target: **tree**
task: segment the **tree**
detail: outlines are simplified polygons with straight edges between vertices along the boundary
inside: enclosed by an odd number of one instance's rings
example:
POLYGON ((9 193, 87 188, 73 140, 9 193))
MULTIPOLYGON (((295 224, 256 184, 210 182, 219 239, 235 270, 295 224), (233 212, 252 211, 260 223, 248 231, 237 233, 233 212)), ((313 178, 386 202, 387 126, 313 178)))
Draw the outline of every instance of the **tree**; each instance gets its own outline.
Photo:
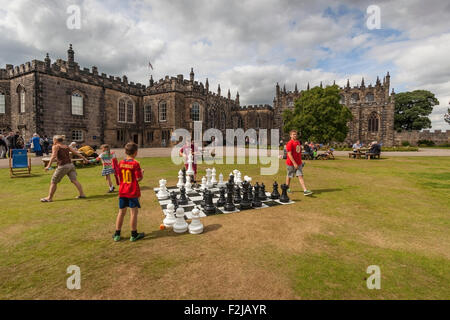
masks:
POLYGON ((432 113, 434 106, 439 104, 439 101, 436 99, 434 94, 426 90, 417 90, 410 92, 398 93, 395 97, 395 128, 397 131, 406 130, 421 130, 427 128, 431 128, 431 121, 428 116, 432 113))
POLYGON ((446 123, 450 125, 450 108, 448 108, 447 112, 444 116, 444 119, 446 123))
POLYGON ((348 128, 347 124, 352 118, 352 114, 348 108, 340 103, 340 89, 336 84, 325 88, 317 87, 302 92, 301 97, 295 101, 295 105, 293 110, 287 110, 282 114, 285 120, 284 131, 288 132, 293 129, 300 130, 302 139, 309 140, 321 143, 328 143, 333 141, 340 142, 344 141, 348 133, 348 128))

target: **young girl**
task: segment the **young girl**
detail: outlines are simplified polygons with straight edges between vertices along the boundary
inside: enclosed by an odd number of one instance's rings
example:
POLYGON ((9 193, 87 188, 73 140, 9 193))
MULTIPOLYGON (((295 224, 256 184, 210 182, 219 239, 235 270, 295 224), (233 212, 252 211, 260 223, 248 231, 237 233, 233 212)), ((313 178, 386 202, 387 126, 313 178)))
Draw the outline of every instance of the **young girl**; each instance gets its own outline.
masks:
POLYGON ((102 152, 98 157, 90 162, 95 162, 102 161, 103 166, 102 175, 103 176, 105 176, 109 186, 109 193, 113 192, 115 188, 113 185, 111 178, 111 174, 115 174, 114 168, 113 165, 114 159, 116 159, 116 157, 115 153, 110 151, 110 146, 105 144, 101 146, 102 152))

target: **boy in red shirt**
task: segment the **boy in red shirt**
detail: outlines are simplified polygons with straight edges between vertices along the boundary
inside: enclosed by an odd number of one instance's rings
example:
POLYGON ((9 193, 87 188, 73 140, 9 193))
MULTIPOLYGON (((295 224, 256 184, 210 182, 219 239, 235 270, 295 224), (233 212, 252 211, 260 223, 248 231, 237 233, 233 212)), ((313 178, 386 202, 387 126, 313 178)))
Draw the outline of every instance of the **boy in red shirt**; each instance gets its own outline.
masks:
MULTIPOLYGON (((287 158, 286 162, 287 166, 287 170, 286 185, 289 187, 290 185, 290 180, 298 175, 300 183, 303 188, 305 197, 314 193, 307 189, 304 182, 302 168, 303 168, 301 155, 302 149, 301 143, 297 140, 297 136, 298 132, 295 130, 291 130, 290 134, 291 140, 286 144, 287 158)), ((287 192, 291 193, 293 192, 289 188, 287 192)))
POLYGON ((138 210, 140 207, 139 198, 141 195, 139 186, 139 182, 143 179, 143 174, 144 170, 140 168, 140 164, 135 159, 139 147, 134 143, 128 143, 125 147, 126 159, 121 161, 118 167, 120 183, 119 190, 119 212, 116 221, 116 230, 113 236, 114 241, 120 241, 121 237, 120 235, 123 222, 128 206, 130 209, 130 218, 131 234, 130 241, 134 242, 145 237, 145 233, 137 233, 137 222, 138 210))

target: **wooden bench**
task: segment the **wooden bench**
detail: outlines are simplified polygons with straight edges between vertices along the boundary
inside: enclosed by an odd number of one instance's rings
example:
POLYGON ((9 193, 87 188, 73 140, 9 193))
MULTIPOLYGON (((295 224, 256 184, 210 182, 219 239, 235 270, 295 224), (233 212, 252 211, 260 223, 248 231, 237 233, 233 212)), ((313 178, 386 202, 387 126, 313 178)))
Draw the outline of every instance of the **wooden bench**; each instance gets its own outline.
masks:
POLYGON ((366 158, 367 160, 372 159, 376 159, 376 158, 380 159, 380 155, 382 154, 378 153, 366 153, 366 158))
POLYGON ((362 152, 352 152, 350 153, 349 154, 349 158, 360 159, 365 156, 366 153, 362 152))

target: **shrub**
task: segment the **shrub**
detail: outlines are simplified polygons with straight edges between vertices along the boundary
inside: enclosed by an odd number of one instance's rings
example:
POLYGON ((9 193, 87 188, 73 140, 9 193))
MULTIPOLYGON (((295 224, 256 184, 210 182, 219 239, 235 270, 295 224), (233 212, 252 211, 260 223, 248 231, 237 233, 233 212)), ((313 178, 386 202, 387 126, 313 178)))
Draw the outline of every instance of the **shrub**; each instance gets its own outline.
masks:
POLYGON ((403 141, 402 144, 402 146, 406 147, 409 146, 410 146, 410 145, 409 141, 403 141))
POLYGON ((429 140, 419 140, 418 143, 418 145, 424 145, 430 147, 435 145, 435 143, 433 141, 429 140))

